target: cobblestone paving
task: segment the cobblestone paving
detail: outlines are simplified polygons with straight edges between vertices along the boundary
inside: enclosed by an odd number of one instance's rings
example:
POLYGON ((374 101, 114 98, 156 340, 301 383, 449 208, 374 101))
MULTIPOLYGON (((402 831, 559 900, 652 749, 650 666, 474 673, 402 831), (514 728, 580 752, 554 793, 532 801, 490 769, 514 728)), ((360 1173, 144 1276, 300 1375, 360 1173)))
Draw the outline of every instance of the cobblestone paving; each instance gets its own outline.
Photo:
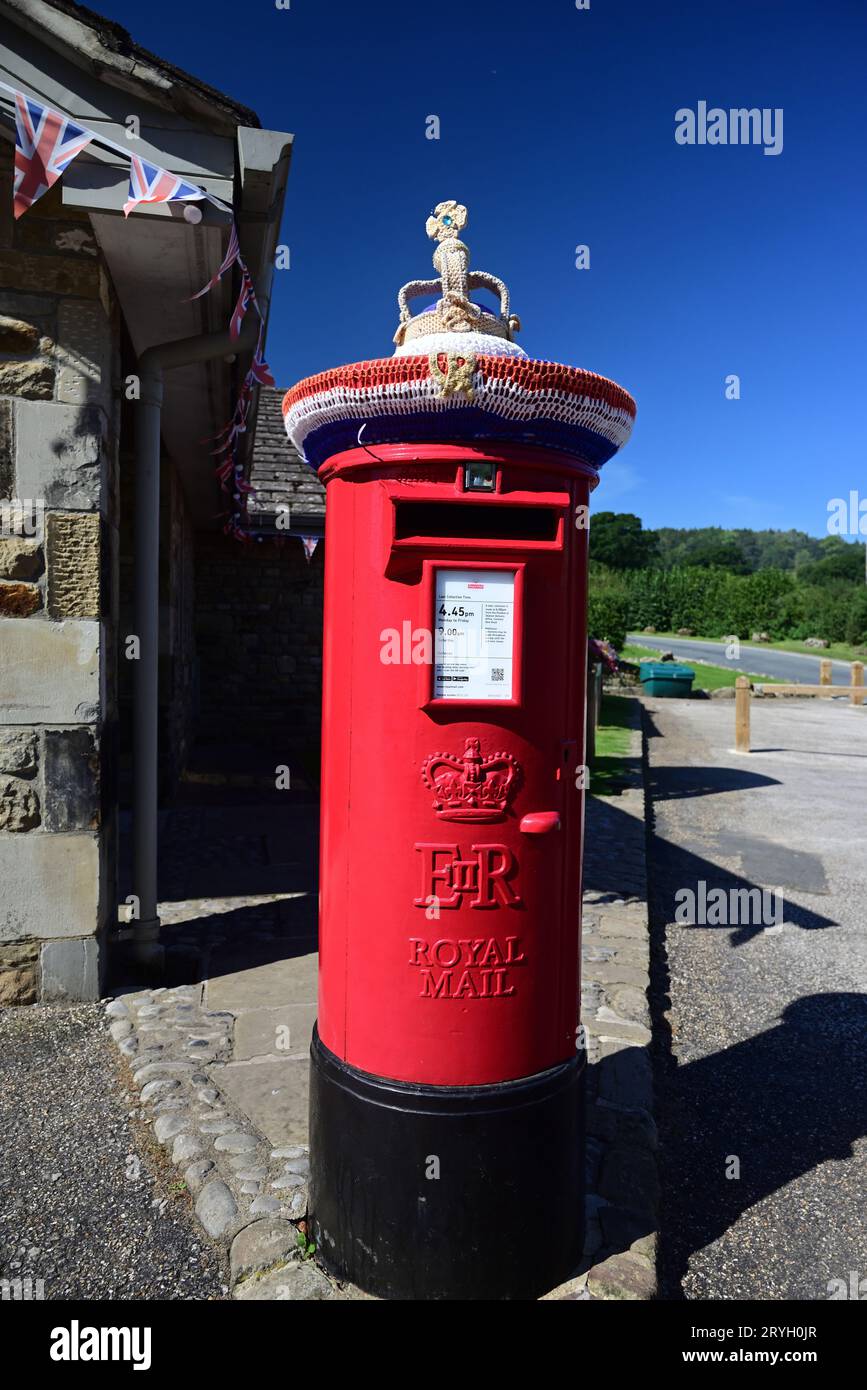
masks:
POLYGON ((554 1299, 649 1299, 657 1292, 655 1266, 658 1184, 650 1054, 651 1032, 648 1001, 649 957, 644 808, 639 702, 633 701, 628 786, 618 797, 590 797, 586 805, 582 966, 582 1013, 588 1048, 587 1111, 587 1233, 581 1274, 547 1297, 554 1299))

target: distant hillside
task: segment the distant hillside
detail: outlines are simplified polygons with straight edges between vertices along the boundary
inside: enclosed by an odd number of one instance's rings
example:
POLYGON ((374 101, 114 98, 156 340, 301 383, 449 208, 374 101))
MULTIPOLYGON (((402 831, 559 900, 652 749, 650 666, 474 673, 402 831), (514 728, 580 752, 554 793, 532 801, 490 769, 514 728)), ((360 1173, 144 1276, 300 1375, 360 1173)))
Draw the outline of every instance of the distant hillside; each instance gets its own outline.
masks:
POLYGON ((818 538, 797 530, 776 530, 726 529, 718 527, 645 529, 639 517, 630 513, 599 512, 592 515, 590 531, 590 558, 615 569, 699 567, 717 567, 735 574, 748 574, 771 569, 809 574, 811 565, 821 564, 828 577, 854 580, 865 571, 864 545, 834 535, 818 538))
POLYGON ((720 563, 727 568, 726 557, 740 554, 746 573, 769 568, 785 570, 797 569, 800 565, 823 559, 822 540, 797 530, 752 530, 744 528, 731 530, 714 527, 697 528, 661 528, 652 533, 657 537, 659 562, 667 568, 679 565, 720 563))
POLYGON ((796 530, 727 530, 717 527, 644 529, 638 516, 628 513, 603 512, 592 515, 590 529, 590 631, 621 646, 628 631, 651 626, 662 632, 689 629, 702 636, 713 637, 734 633, 745 639, 755 630, 768 632, 772 638, 818 638, 853 645, 867 644, 867 592, 864 544, 832 534, 818 539, 796 530))

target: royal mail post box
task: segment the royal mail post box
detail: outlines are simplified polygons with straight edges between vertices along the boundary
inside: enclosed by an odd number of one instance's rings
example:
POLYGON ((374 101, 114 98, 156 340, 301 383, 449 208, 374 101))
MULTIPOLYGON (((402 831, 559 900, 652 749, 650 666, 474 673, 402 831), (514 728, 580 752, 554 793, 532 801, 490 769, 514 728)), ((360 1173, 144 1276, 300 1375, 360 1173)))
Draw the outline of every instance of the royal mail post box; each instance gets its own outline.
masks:
POLYGON ((396 355, 335 370, 298 384, 285 398, 286 429, 326 484, 326 514, 319 1006, 311 1069, 311 1212, 316 1250, 334 1272, 383 1297, 533 1298, 569 1276, 579 1260, 583 1234, 582 1084, 584 1065, 579 1019, 588 505, 599 467, 629 435, 635 408, 627 392, 598 376, 528 359, 513 341, 516 326, 502 282, 467 269, 458 204, 441 204, 431 220, 441 281, 419 282, 441 296, 432 309, 410 318, 407 300, 420 283, 401 293, 396 355), (489 312, 468 297, 477 287, 497 290, 500 313, 489 312))

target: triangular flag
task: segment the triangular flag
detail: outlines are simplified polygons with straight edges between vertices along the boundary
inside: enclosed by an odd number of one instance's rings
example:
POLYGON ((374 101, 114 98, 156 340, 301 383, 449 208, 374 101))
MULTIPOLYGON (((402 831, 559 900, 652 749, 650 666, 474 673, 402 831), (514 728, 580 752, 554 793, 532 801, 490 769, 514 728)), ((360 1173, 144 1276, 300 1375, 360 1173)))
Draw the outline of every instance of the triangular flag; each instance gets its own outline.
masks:
POLYGON ((221 265, 209 281, 201 290, 191 297, 191 300, 198 299, 208 292, 218 283, 222 276, 235 262, 239 258, 240 250, 236 226, 233 219, 229 242, 225 256, 221 265))
POLYGON ((274 388, 275 381, 263 354, 265 323, 260 326, 260 332, 249 375, 260 385, 274 388))
POLYGON ((17 220, 59 179, 73 159, 84 150, 94 137, 93 133, 77 125, 62 114, 16 92, 16 142, 13 204, 14 216, 17 220))
POLYGON ((230 337, 234 340, 239 337, 245 315, 251 303, 256 305, 256 298, 252 279, 246 266, 243 262, 239 261, 242 268, 242 283, 237 302, 230 321, 230 337))
POLYGON ((312 558, 319 543, 320 537, 316 536, 310 537, 302 537, 301 538, 308 564, 312 558))
POLYGON ((205 191, 158 166, 149 163, 136 155, 131 156, 128 198, 123 207, 125 217, 141 203, 159 203, 175 201, 195 201, 207 198, 205 191))

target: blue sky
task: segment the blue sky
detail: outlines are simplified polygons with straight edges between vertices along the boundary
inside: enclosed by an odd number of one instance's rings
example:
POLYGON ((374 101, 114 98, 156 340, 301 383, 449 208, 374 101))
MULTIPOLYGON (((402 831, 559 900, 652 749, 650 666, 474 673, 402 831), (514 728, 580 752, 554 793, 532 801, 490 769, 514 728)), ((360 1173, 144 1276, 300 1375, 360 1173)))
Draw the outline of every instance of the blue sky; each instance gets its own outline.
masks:
POLYGON ((264 125, 296 134, 282 240, 291 247, 291 270, 278 272, 267 353, 280 386, 339 362, 390 354, 399 285, 433 273, 423 223, 434 203, 451 196, 468 205, 471 264, 504 277, 524 326, 519 339, 530 354, 599 371, 629 388, 639 404, 636 430, 621 457, 605 467, 595 506, 637 512, 647 525, 793 527, 824 535, 829 498, 867 491, 865 400, 865 82, 867 13, 861 0, 731 0, 725 5, 678 0, 593 0, 585 12, 571 0, 464 0, 463 4, 390 0, 295 0, 283 11, 271 1, 94 0, 143 44, 256 109, 264 125), (754 145, 678 145, 674 112, 701 102, 719 108, 783 108, 783 150, 773 157, 754 145), (590 246, 590 270, 574 268, 578 244, 590 246), (440 116, 440 140, 425 139, 426 117, 440 116), (740 376, 740 400, 725 398, 727 375, 740 376))

